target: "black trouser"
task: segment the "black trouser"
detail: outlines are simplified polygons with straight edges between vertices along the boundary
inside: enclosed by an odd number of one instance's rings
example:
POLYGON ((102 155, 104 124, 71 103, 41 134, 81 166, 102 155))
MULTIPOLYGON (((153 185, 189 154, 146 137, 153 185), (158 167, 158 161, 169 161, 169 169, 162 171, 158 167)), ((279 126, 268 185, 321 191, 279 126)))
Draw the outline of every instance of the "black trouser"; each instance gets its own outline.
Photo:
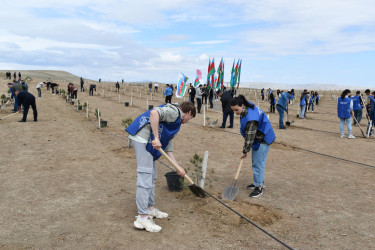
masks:
POLYGON ((191 96, 190 98, 190 102, 194 104, 195 104, 195 99, 194 101, 195 97, 196 96, 191 96))
POLYGON ((209 97, 209 100, 210 108, 213 108, 213 97, 209 97))
POLYGON ((203 98, 196 98, 197 102, 197 109, 198 113, 201 113, 202 99, 203 98))
POLYGON ((264 101, 264 95, 262 95, 262 101, 264 101))
POLYGON ((90 87, 89 92, 89 96, 93 96, 93 94, 94 88, 92 87, 90 87))
POLYGON ((172 97, 172 95, 168 96, 166 96, 165 101, 167 103, 171 103, 172 97))
POLYGON ((33 110, 34 120, 35 121, 37 121, 37 115, 38 117, 37 110, 35 101, 35 97, 34 100, 31 101, 26 103, 22 106, 24 106, 23 116, 23 120, 26 121, 29 109, 30 105, 31 106, 33 110))
POLYGON ((75 89, 71 94, 71 98, 73 99, 77 99, 77 89, 75 89))
POLYGON ((84 84, 81 83, 81 92, 84 92, 84 84))
POLYGON ((275 112, 275 104, 271 104, 270 107, 270 112, 276 113, 275 112))
POLYGON ((203 104, 207 104, 207 95, 202 95, 202 102, 203 104))
POLYGON ((56 87, 53 85, 51 85, 52 94, 56 93, 55 92, 54 88, 56 87))
POLYGON ((39 88, 37 88, 38 93, 38 97, 41 98, 41 89, 39 88))

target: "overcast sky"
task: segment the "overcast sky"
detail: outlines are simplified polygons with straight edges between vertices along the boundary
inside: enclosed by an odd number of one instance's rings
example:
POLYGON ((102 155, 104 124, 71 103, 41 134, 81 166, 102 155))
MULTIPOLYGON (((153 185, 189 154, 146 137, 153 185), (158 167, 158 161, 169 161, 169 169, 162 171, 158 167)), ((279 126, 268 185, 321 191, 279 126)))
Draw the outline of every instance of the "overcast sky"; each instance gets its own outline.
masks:
POLYGON ((375 0, 227 0, 223 1, 181 0, 138 1, 102 0, 66 0, 62 1, 46 0, 2 0, 0 11, 0 69, 43 69, 64 70, 79 76, 91 79, 137 81, 149 80, 163 82, 176 82, 180 71, 194 81, 196 69, 200 69, 205 77, 209 58, 215 58, 216 68, 221 57, 225 59, 225 81, 229 81, 230 71, 234 58, 243 60, 241 82, 263 82, 299 84, 322 83, 342 85, 374 86, 375 38, 375 0))

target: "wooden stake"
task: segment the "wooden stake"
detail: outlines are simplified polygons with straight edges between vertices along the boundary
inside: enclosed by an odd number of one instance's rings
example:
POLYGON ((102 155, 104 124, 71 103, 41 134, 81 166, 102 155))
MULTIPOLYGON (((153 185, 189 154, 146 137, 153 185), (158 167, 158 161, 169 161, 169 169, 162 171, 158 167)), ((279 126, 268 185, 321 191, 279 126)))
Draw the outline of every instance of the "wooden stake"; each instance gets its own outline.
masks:
POLYGON ((98 111, 98 119, 99 125, 98 123, 99 126, 99 130, 101 128, 100 115, 99 108, 98 111))
POLYGON ((209 152, 207 151, 205 151, 203 160, 202 173, 202 174, 199 185, 203 190, 205 182, 206 171, 207 167, 208 159, 209 152))
POLYGON ((88 118, 89 117, 88 112, 89 108, 88 105, 88 101, 86 101, 86 117, 88 118))

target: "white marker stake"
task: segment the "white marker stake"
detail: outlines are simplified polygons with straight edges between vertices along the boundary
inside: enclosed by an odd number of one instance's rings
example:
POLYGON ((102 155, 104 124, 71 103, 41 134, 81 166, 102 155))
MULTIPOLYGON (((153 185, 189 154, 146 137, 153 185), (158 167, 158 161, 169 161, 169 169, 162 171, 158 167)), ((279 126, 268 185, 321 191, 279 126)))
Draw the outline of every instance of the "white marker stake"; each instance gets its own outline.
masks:
POLYGON ((77 111, 79 111, 79 100, 77 98, 77 111))
POLYGON ((101 128, 100 115, 99 109, 97 110, 98 114, 98 118, 99 126, 99 130, 101 128))
POLYGON ((86 101, 86 113, 87 119, 89 117, 88 112, 89 108, 88 105, 88 101, 86 101))
POLYGON ((203 125, 205 128, 206 124, 206 119, 205 110, 205 106, 203 106, 203 125))
POLYGON ((205 179, 206 171, 207 167, 208 159, 209 152, 207 151, 205 151, 203 161, 202 175, 201 177, 199 186, 203 189, 204 187, 205 179))
POLYGON ((146 109, 147 111, 149 106, 148 101, 148 97, 146 100, 146 109))

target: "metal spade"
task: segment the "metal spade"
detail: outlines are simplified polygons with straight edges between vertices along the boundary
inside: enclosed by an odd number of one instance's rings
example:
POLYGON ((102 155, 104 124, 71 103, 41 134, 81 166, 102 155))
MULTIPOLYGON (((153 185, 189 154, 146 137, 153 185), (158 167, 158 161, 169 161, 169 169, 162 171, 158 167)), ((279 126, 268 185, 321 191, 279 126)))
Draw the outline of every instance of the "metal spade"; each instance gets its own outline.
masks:
POLYGON ((240 162, 240 164, 234 179, 232 186, 227 186, 224 190, 222 197, 222 199, 230 201, 233 201, 235 198, 238 192, 238 187, 235 186, 240 172, 241 170, 244 159, 243 157, 240 162))

